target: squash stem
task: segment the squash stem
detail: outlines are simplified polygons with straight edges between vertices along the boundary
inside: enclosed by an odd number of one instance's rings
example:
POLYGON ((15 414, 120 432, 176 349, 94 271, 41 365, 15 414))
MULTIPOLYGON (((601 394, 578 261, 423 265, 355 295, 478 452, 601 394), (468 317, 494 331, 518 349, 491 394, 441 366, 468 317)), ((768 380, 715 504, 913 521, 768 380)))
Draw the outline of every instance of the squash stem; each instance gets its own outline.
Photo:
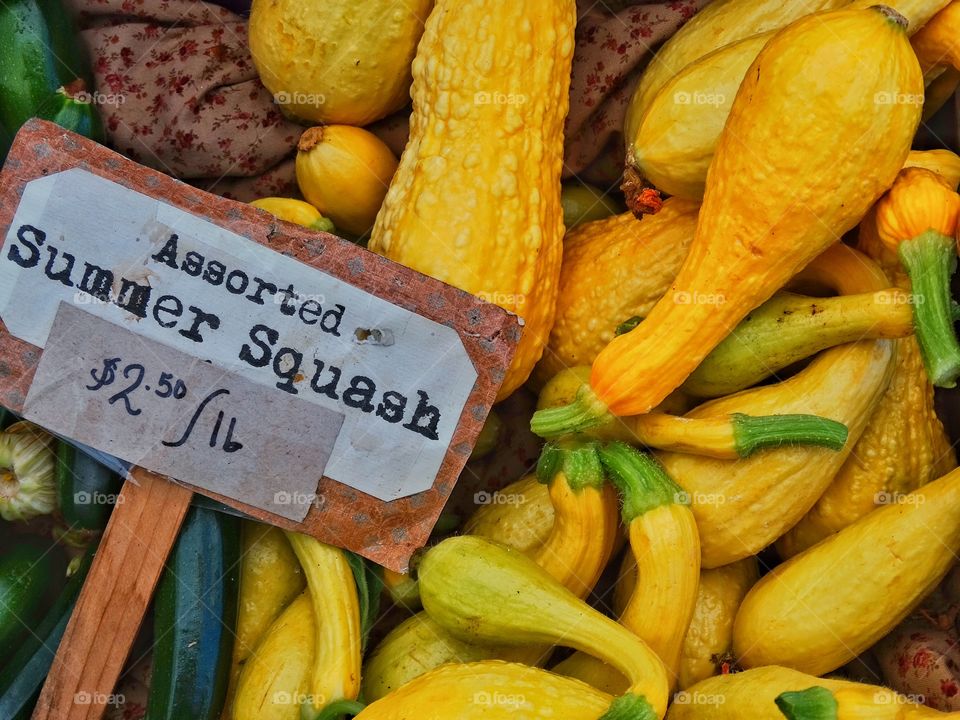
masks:
POLYGON ((775 701, 778 708, 788 720, 838 720, 838 704, 832 692, 823 687, 815 686, 802 691, 795 691, 785 692, 778 696, 775 701))
POLYGON ((689 499, 683 489, 672 479, 655 459, 623 442, 613 442, 600 449, 601 461, 611 481, 618 489, 622 498, 622 517, 625 524, 629 524, 636 518, 657 507, 672 503, 689 505, 689 499))
POLYGON ((584 384, 579 390, 573 403, 561 407, 538 410, 532 415, 530 427, 533 433, 541 437, 550 438, 583 431, 602 424, 613 419, 605 403, 597 397, 588 384, 584 384))
POLYGON ((643 696, 631 693, 627 693, 614 699, 609 708, 598 720, 657 720, 657 715, 652 706, 643 696))
POLYGON ((752 416, 739 413, 731 414, 735 449, 740 457, 747 457, 756 451, 764 448, 799 445, 810 445, 821 446, 836 450, 842 449, 848 437, 848 427, 842 423, 815 415, 799 414, 790 414, 763 416, 752 416))
POLYGON ((328 704, 318 711, 312 708, 308 702, 301 705, 301 720, 337 720, 345 715, 356 716, 366 707, 362 702, 352 700, 342 699, 328 704))
POLYGON ((605 480, 599 454, 599 444, 594 441, 588 441, 571 438, 567 438, 559 441, 546 443, 538 461, 536 473, 539 482, 549 484, 562 475, 572 490, 579 491, 586 487, 600 488, 605 480))
POLYGON ((912 289, 916 336, 929 379, 934 386, 952 388, 960 375, 960 346, 953 325, 953 303, 950 293, 950 279, 956 268, 957 262, 956 244, 952 238, 932 230, 928 230, 915 238, 901 242, 899 246, 900 259, 910 278, 912 289))

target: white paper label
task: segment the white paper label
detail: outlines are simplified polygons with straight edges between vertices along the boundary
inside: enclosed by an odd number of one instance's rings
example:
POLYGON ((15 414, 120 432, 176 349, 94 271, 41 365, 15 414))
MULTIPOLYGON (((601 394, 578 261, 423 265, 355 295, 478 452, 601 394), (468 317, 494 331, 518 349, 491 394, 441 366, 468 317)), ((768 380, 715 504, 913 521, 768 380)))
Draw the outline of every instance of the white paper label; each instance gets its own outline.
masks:
POLYGON ((293 397, 343 413, 345 419, 324 474, 385 501, 407 496, 431 488, 477 375, 457 332, 178 208, 77 168, 28 182, 10 227, 0 259, 0 316, 13 336, 44 348, 60 302, 80 305, 85 312, 273 389, 271 402, 283 403, 293 397))

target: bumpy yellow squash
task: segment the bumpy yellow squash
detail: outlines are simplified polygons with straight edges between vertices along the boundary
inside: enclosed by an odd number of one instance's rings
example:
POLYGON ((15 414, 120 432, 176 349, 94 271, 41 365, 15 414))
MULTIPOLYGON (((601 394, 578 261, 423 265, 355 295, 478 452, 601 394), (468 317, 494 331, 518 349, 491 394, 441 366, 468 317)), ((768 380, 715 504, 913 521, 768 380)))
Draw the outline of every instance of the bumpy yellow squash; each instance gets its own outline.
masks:
MULTIPOLYGON (((730 461, 677 453, 657 453, 670 476, 688 491, 700 531, 704 567, 718 567, 757 553, 795 524, 812 506, 832 480, 865 427, 892 374, 894 357, 893 340, 873 340, 843 345, 823 352, 798 374, 778 384, 759 387, 706 403, 688 413, 686 417, 709 417, 739 412, 757 415, 777 413, 813 413, 844 423, 850 432, 846 445, 841 452, 809 447, 771 449, 750 458, 730 461)), ((812 262, 801 275, 809 281, 845 293, 874 291, 885 287, 888 281, 880 269, 865 256, 839 243, 812 262)))
POLYGON ((550 499, 548 486, 539 482, 535 474, 530 474, 498 491, 483 496, 488 502, 480 506, 466 522, 463 529, 465 533, 480 536, 515 548, 529 554, 534 553, 550 535, 554 521, 554 510, 550 499))
POLYGON ((960 9, 960 3, 951 2, 931 19, 912 39, 912 44, 920 62, 922 69, 926 72, 939 65, 946 65, 960 70, 960 9))
POLYGON ((667 199, 658 214, 639 221, 630 212, 588 223, 567 234, 565 239, 555 320, 546 350, 536 368, 535 379, 543 383, 565 368, 591 364, 596 356, 613 339, 618 325, 635 316, 645 316, 669 287, 681 265, 694 235, 699 204, 679 199, 667 199))
POLYGON ((701 571, 695 608, 684 639, 679 668, 679 688, 683 690, 709 677, 719 674, 724 658, 732 654, 733 625, 739 605, 758 577, 757 559, 750 557, 725 566, 701 571))
MULTIPOLYGON (((633 98, 626 125, 628 176, 635 176, 665 192, 682 197, 698 199, 703 196, 707 172, 736 93, 751 64, 776 30, 792 21, 795 15, 781 25, 764 25, 765 32, 738 34, 738 40, 720 44, 704 43, 711 49, 660 81, 659 90, 649 95, 638 93, 633 98)), ((904 15, 909 22, 908 33, 912 34, 947 4, 948 0, 891 0, 884 4, 904 15)), ((879 94, 880 102, 910 102, 918 105, 924 102, 923 95, 903 95, 888 92, 879 94)), ((783 3, 785 17, 793 13, 808 14, 824 8, 805 3, 783 3)), ((858 0, 858 2, 818 2, 820 6, 865 8, 880 3, 858 0)), ((925 51, 932 57, 944 43, 939 38, 925 51)), ((735 1, 727 4, 740 13, 739 5, 755 4, 735 1)), ((944 38, 950 37, 948 33, 937 33, 944 38)), ((715 7, 712 3, 702 15, 715 7)))
POLYGON ((960 552, 960 469, 955 471, 874 511, 815 546, 783 563, 761 579, 751 590, 739 608, 734 628, 734 651, 742 666, 782 665, 821 676, 852 660, 891 630, 942 580, 960 552))
POLYGON ((904 31, 903 18, 883 9, 837 11, 803 19, 778 33, 760 53, 739 90, 712 165, 693 243, 673 286, 635 330, 614 339, 595 359, 589 385, 561 423, 558 411, 550 411, 564 429, 575 430, 603 420, 610 412, 619 416, 646 413, 674 390, 749 311, 767 299, 795 273, 857 223, 893 180, 905 161, 921 108, 907 103, 877 104, 877 93, 888 92, 922 95, 922 75, 904 31), (858 77, 858 84, 822 81, 831 74, 858 77), (822 181, 829 176, 832 192, 823 192, 822 181), (843 123, 836 123, 838 108, 843 108, 843 123), (762 162, 755 154, 763 147, 762 162))
POLYGON ((362 3, 345 0, 254 0, 249 23, 249 43, 254 63, 264 84, 284 111, 302 120, 362 126, 402 108, 409 100, 410 66, 433 0, 366 0, 362 3))
POLYGON ((409 141, 374 228, 369 247, 376 252, 502 306, 524 318, 523 335, 498 397, 503 399, 526 380, 544 350, 554 318, 564 229, 560 196, 564 120, 566 116, 576 14, 575 0, 544 0, 532 3, 503 0, 439 0, 430 16, 413 65, 413 111, 409 141))
POLYGON ((645 70, 629 105, 625 123, 625 136, 628 142, 636 136, 637 127, 653 99, 670 80, 690 64, 715 50, 753 35, 781 28, 810 13, 838 8, 846 4, 847 0, 814 0, 810 2, 784 2, 780 0, 715 0, 688 22, 659 49, 645 70))
POLYGON ((870 720, 919 720, 923 718, 960 718, 960 712, 943 712, 915 704, 914 700, 887 688, 865 684, 829 689, 823 684, 818 684, 803 690, 786 692, 777 697, 776 704, 787 720, 860 720, 866 718, 870 720))

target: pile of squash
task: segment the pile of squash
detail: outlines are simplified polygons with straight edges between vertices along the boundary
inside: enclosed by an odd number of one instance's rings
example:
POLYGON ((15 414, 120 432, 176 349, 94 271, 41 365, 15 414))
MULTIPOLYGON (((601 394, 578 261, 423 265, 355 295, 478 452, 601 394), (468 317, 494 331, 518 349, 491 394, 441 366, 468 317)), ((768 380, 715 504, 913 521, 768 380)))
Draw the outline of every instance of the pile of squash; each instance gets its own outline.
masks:
MULTIPOLYGON (((953 93, 960 78, 960 0, 814 0, 714 0, 656 53, 633 95, 625 125, 624 213, 600 192, 562 189, 563 135, 577 10, 575 0, 445 0, 357 5, 335 2, 314 17, 292 0, 255 0, 250 45, 266 87, 290 99, 283 112, 313 124, 301 139, 296 171, 306 202, 269 199, 260 207, 294 221, 363 238, 371 250, 500 305, 523 318, 524 332, 497 399, 535 391, 538 409, 524 420, 542 444, 536 469, 503 488, 452 533, 439 533, 405 573, 382 572, 385 597, 395 602, 363 648, 360 597, 343 554, 296 536, 260 533, 278 580, 243 571, 239 625, 246 628, 229 695, 231 718, 269 720, 355 716, 364 720, 576 719, 629 720, 932 718, 960 706, 953 693, 921 694, 882 671, 925 606, 950 593, 940 587, 960 553, 960 469, 934 405, 934 387, 953 388, 960 377, 960 354, 950 282, 957 263, 960 157, 948 151, 911 151, 918 125, 953 93), (397 110, 408 86, 413 101, 409 140, 399 159, 361 126, 397 110), (381 9, 382 25, 364 35, 363 27, 381 9)), ((499 420, 490 419, 482 450, 498 453, 499 420)))

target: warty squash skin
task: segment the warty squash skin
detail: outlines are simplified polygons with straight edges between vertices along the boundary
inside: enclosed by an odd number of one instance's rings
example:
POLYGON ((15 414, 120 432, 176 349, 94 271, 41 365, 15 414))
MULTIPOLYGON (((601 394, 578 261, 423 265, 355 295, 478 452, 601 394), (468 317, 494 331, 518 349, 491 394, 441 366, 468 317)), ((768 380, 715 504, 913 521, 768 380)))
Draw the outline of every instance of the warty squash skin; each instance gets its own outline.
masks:
POLYGON ((782 665, 817 675, 830 672, 856 657, 895 627, 944 577, 960 551, 960 469, 953 472, 888 505, 879 508, 815 546, 783 563, 761 579, 751 590, 740 606, 734 626, 734 652, 742 666, 782 665))
POLYGON ((758 577, 757 561, 753 556, 725 566, 701 571, 695 608, 683 642, 679 667, 679 689, 686 689, 707 678, 719 674, 720 670, 717 659, 729 655, 732 650, 733 624, 739 605, 758 577))
POLYGON ((356 716, 355 720, 594 720, 604 715, 611 702, 610 696, 578 681, 519 664, 494 661, 445 665, 408 683, 402 687, 372 703, 356 716))
POLYGON ((893 181, 904 162, 921 113, 919 104, 876 104, 877 93, 892 92, 923 97, 922 75, 900 22, 878 9, 837 11, 800 20, 776 35, 763 49, 740 87, 711 167, 694 241, 670 292, 659 301, 636 330, 614 339, 594 360, 590 385, 596 400, 617 416, 646 413, 679 385, 699 363, 749 311, 767 299, 796 272, 858 222, 870 206, 893 181), (824 76, 858 77, 858 84, 824 83, 824 76), (765 148, 762 161, 755 155, 757 148, 765 148), (836 123, 837 112, 843 112, 844 123, 836 123), (822 184, 829 177, 829 192, 822 184))
POLYGON ((522 338, 497 397, 502 400, 526 380, 544 350, 554 318, 564 229, 560 199, 564 120, 567 112, 576 10, 574 0, 515 2, 511 0, 439 0, 430 16, 413 65, 411 135, 374 227, 369 249, 497 304, 525 319, 522 338))
MULTIPOLYGON (((647 98, 634 97, 631 103, 642 103, 644 112, 629 110, 625 135, 627 142, 627 165, 648 183, 669 194, 696 200, 703 197, 707 172, 738 88, 752 63, 772 36, 793 19, 765 31, 742 36, 734 42, 716 46, 664 80, 656 93, 647 98)), ((909 22, 908 34, 913 34, 947 4, 948 0, 891 0, 883 4, 906 16, 909 22)), ((880 3, 869 1, 817 3, 821 5, 831 4, 834 9, 846 6, 863 9, 880 3)), ((794 12, 804 9, 803 15, 827 8, 810 7, 805 3, 782 3, 794 12)), ((712 4, 701 15, 709 11, 712 4)))
POLYGON ((667 290, 679 270, 694 235, 699 204, 671 197, 665 201, 659 213, 639 221, 629 212, 585 224, 568 233, 564 244, 555 321, 545 350, 533 377, 541 385, 565 368, 591 364, 596 356, 613 339, 617 326, 633 316, 645 316, 667 290))
POLYGON ((464 524, 463 533, 480 536, 507 545, 527 554, 533 554, 550 535, 554 522, 554 511, 548 486, 539 482, 535 474, 530 474, 498 491, 504 502, 493 502, 479 507, 464 524))
MULTIPOLYGON (((759 415, 778 413, 812 413, 844 423, 850 432, 844 449, 838 453, 824 448, 802 447, 771 449, 749 458, 731 461, 667 452, 656 453, 670 476, 688 492, 700 532, 703 567, 714 569, 757 553, 793 526, 816 502, 844 462, 863 431, 892 374, 895 355, 894 341, 876 340, 846 344, 822 352, 805 368, 782 383, 754 388, 704 404, 687 413, 686 417, 709 417, 738 412, 759 415)), ((838 243, 812 262, 800 276, 844 293, 867 292, 885 287, 888 281, 879 267, 857 251, 838 243)))
POLYGON ((637 128, 653 99, 674 76, 692 63, 718 49, 754 35, 781 28, 810 13, 842 7, 848 0, 814 0, 810 2, 784 2, 780 0, 715 0, 689 20, 656 53, 645 70, 631 100, 625 120, 625 137, 628 143, 635 137, 637 128))
POLYGON ((365 125, 400 109, 409 101, 410 67, 433 0, 364 0, 363 4, 349 0, 254 0, 249 21, 249 41, 252 57, 261 79, 284 111, 303 121, 365 125))
POLYGON ((945 148, 925 151, 910 151, 904 167, 922 167, 937 173, 955 190, 960 182, 960 157, 945 148))

